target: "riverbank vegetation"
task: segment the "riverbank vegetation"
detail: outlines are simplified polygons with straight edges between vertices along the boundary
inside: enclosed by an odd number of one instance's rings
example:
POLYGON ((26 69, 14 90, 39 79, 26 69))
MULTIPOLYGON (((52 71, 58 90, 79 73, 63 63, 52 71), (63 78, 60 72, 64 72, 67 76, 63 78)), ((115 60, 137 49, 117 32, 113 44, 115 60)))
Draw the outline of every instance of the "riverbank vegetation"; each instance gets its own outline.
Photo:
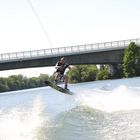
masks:
MULTIPOLYGON (((66 74, 68 75, 70 84, 71 83, 75 83, 91 81, 100 80, 113 79, 127 77, 127 78, 130 77, 140 76, 140 47, 139 47, 133 42, 131 42, 129 46, 126 49, 124 53, 123 62, 124 63, 118 66, 120 67, 117 67, 117 71, 112 75, 110 72, 110 66, 108 65, 100 65, 100 67, 98 67, 95 65, 80 65, 72 66, 71 70, 69 70, 66 74)), ((49 80, 53 81, 53 75, 49 76, 48 74, 42 74, 38 77, 34 77, 28 78, 26 76, 20 75, 13 75, 6 78, 1 77, 0 80, 0 92, 11 91, 25 89, 40 87, 41 87, 45 86, 44 82, 45 80, 49 80)))
POLYGON ((47 79, 49 79, 49 75, 45 74, 41 74, 39 77, 35 77, 27 78, 26 76, 20 75, 14 75, 10 76, 7 78, 5 78, 1 77, 0 80, 0 92, 9 91, 19 90, 23 89, 27 89, 32 88, 41 87, 45 86, 44 81, 47 79))

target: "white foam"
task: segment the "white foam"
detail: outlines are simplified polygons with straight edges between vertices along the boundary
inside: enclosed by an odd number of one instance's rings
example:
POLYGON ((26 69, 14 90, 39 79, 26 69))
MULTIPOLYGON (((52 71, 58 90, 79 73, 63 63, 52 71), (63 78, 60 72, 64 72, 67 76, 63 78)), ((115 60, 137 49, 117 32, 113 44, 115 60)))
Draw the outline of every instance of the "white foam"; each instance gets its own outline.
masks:
POLYGON ((133 88, 133 89, 128 87, 124 85, 120 85, 122 86, 117 87, 114 89, 110 91, 110 90, 108 91, 93 89, 92 90, 90 89, 86 91, 82 91, 84 92, 82 94, 78 94, 76 98, 80 105, 83 105, 91 107, 95 109, 104 110, 102 111, 110 112, 123 110, 127 110, 140 109, 140 91, 133 88))
POLYGON ((30 108, 22 110, 21 108, 16 107, 6 111, 3 110, 1 113, 2 114, 0 117, 0 140, 36 140, 36 129, 40 126, 43 121, 43 119, 41 116, 41 112, 43 108, 42 102, 41 102, 40 98, 36 98, 30 108))

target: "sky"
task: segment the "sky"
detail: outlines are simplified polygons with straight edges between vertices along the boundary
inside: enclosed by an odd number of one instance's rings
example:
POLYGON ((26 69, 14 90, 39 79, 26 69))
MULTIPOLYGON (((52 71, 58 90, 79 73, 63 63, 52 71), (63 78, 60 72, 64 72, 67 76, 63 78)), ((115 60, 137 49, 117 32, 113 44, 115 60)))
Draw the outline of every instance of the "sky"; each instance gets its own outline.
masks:
MULTIPOLYGON (((91 43, 98 43, 117 40, 131 39, 140 38, 140 27, 139 29, 140 21, 140 7, 139 9, 140 1, 138 0, 0 0, 0 54, 5 53, 24 51, 36 50, 60 47, 64 47, 74 45, 86 44, 91 43), (30 1, 34 9, 44 28, 43 30, 37 18, 30 5, 29 1, 30 1), (47 36, 44 32, 45 29, 47 36)), ((54 71, 54 67, 51 68, 46 67, 42 68, 26 69, 3 71, 0 71, 0 76, 8 76, 12 74, 22 74, 28 76, 35 76, 41 73, 50 73, 50 74, 54 71)))

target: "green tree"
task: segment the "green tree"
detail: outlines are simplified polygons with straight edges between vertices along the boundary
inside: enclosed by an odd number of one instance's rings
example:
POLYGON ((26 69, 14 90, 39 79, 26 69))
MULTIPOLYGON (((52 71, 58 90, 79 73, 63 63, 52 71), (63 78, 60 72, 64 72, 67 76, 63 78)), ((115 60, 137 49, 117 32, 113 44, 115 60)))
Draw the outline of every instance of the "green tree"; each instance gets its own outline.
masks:
POLYGON ((28 84, 29 88, 34 88, 39 87, 40 84, 39 81, 38 77, 32 77, 30 78, 29 79, 28 84))
POLYGON ((0 81, 0 92, 8 91, 9 89, 8 85, 7 84, 7 78, 2 78, 1 76, 0 81))
POLYGON ((82 82, 88 81, 92 81, 96 79, 97 69, 98 68, 94 65, 76 65, 78 66, 73 66, 70 71, 67 72, 69 78, 69 82, 73 83, 82 82))
POLYGON ((8 85, 10 90, 14 90, 25 89, 26 88, 28 83, 26 82, 28 81, 27 77, 24 77, 24 76, 20 74, 21 75, 12 75, 8 77, 7 82, 8 85))
POLYGON ((124 58, 123 57, 124 72, 124 76, 126 77, 130 77, 137 76, 139 73, 140 67, 139 63, 140 65, 140 51, 138 46, 133 42, 131 42, 128 47, 128 48, 125 49, 124 58))
POLYGON ((108 66, 102 66, 98 71, 97 73, 96 80, 104 80, 109 79, 109 75, 110 75, 108 70, 108 66))
POLYGON ((140 76, 140 49, 139 47, 137 52, 135 64, 136 72, 136 76, 140 76))
POLYGON ((38 78, 39 85, 40 87, 45 86, 45 85, 44 81, 47 80, 49 80, 50 79, 48 74, 40 74, 40 76, 38 78))
POLYGON ((44 82, 45 80, 49 80, 51 78, 46 74, 42 74, 38 77, 34 77, 28 78, 20 74, 21 75, 12 75, 7 78, 0 78, 0 92, 9 91, 24 89, 33 88, 45 86, 44 82))

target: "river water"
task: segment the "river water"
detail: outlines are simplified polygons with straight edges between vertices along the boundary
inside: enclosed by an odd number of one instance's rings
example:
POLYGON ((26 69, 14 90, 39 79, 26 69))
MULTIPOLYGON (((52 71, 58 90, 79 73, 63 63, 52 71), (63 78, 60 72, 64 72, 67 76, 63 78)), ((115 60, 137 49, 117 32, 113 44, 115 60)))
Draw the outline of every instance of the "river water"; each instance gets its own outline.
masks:
POLYGON ((13 92, 1 93, 0 96, 0 140, 140 140, 140 77, 136 78, 114 80, 110 80, 90 82, 75 84, 70 85, 69 88, 75 93, 72 95, 68 95, 60 93, 59 92, 48 87, 17 91, 13 92))

